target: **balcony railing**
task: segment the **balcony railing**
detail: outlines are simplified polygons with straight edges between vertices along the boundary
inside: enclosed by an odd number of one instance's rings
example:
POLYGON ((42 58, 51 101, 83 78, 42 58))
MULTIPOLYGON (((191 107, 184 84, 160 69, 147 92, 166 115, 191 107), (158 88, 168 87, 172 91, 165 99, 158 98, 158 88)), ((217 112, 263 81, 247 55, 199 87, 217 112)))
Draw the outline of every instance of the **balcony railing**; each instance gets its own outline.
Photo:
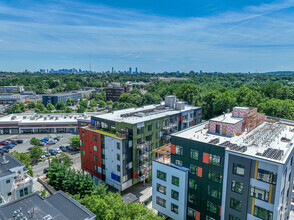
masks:
POLYGON ((146 152, 143 154, 138 155, 138 160, 141 161, 145 161, 143 160, 148 159, 149 155, 149 152, 146 152))
POLYGON ((27 187, 33 184, 33 180, 32 177, 28 176, 26 177, 23 178, 25 179, 17 180, 15 181, 14 184, 15 189, 18 189, 27 187))
POLYGON ((149 142, 145 141, 147 142, 141 143, 137 143, 137 149, 144 150, 146 148, 147 149, 149 145, 149 142))
POLYGON ((142 172, 146 172, 150 170, 151 169, 151 165, 150 165, 147 163, 141 166, 139 166, 139 171, 142 172))
POLYGON ((189 123, 193 121, 193 118, 187 118, 189 119, 185 119, 184 118, 183 123, 189 123))
POLYGON ((148 172, 143 173, 145 174, 139 175, 138 174, 137 178, 140 182, 146 180, 148 177, 148 172))

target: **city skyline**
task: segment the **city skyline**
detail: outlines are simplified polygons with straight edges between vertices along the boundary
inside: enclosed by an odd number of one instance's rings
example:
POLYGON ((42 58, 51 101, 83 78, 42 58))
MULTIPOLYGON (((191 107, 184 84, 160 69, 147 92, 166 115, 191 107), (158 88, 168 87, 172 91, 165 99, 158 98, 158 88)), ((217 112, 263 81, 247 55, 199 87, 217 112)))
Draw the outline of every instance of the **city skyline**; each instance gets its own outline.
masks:
POLYGON ((0 64, 2 71, 15 71, 47 69, 59 69, 77 66, 82 69, 88 69, 91 63, 91 70, 110 70, 112 66, 122 70, 128 70, 130 66, 139 68, 145 72, 181 71, 185 72, 203 70, 210 72, 258 72, 294 70, 293 57, 293 38, 294 33, 290 28, 293 24, 293 0, 279 1, 251 1, 242 2, 214 1, 210 4, 188 0, 184 2, 172 1, 134 1, 130 0, 122 1, 110 1, 102 0, 98 3, 93 1, 25 1, 5 0, 0 3, 0 27, 2 31, 0 39, 0 64))

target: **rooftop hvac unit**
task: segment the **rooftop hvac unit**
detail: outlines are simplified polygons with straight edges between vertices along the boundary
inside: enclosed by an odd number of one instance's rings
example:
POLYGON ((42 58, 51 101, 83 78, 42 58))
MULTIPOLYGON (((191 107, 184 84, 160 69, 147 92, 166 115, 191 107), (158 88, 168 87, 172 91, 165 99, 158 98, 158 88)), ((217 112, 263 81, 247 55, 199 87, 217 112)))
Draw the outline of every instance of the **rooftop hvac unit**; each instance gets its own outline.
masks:
POLYGON ((15 120, 16 118, 16 116, 12 116, 11 119, 11 120, 15 120))
POLYGON ((47 117, 44 117, 44 120, 47 120, 47 117))

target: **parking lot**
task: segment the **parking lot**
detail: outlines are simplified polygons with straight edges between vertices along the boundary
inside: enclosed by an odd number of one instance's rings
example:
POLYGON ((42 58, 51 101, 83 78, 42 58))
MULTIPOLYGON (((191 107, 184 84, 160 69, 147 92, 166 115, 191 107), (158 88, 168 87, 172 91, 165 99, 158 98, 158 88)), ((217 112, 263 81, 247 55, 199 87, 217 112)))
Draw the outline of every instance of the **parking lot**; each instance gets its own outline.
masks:
POLYGON ((33 136, 34 137, 38 139, 48 138, 51 139, 56 137, 60 137, 62 139, 55 144, 51 145, 46 145, 46 147, 44 147, 40 146, 44 149, 42 150, 47 150, 47 146, 49 150, 50 149, 53 149, 58 148, 61 146, 65 146, 70 145, 70 141, 69 138, 74 136, 74 134, 68 133, 60 133, 58 134, 31 134, 11 135, 1 135, 0 137, 0 141, 3 141, 7 139, 22 139, 23 141, 23 143, 22 144, 18 144, 12 149, 9 151, 16 151, 21 153, 25 153, 28 152, 30 147, 32 147, 31 143, 30 145, 30 140, 33 136))

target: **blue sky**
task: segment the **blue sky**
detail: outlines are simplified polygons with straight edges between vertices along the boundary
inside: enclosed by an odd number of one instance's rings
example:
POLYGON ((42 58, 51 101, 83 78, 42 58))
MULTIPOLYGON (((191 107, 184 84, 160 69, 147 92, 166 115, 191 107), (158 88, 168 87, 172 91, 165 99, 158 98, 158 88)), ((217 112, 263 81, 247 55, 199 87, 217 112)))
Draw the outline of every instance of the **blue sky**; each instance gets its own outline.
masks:
POLYGON ((41 0, 37 1, 27 0, 1 0, 0 5, 0 70, 15 71, 22 71, 26 69, 34 71, 43 68, 76 68, 89 69, 89 57, 91 57, 92 71, 110 70, 112 66, 117 70, 126 70, 130 67, 149 72, 202 70, 207 71, 239 72, 259 72, 283 70, 294 70, 294 0, 273 1, 245 0, 179 0, 109 0, 83 1, 41 0))

